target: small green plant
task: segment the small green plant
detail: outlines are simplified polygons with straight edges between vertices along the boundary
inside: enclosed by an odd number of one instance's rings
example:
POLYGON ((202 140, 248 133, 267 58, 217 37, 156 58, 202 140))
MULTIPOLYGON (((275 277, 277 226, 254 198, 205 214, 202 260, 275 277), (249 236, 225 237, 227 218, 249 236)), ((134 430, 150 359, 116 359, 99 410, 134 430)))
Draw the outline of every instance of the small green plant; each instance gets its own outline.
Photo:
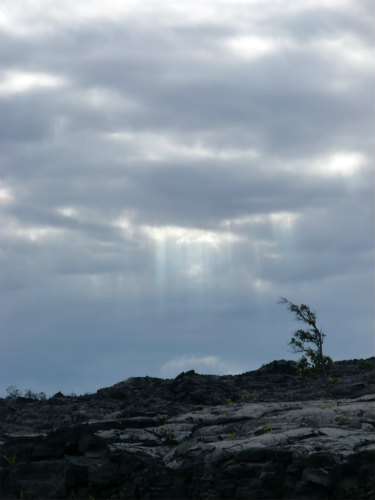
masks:
POLYGON ((10 465, 14 465, 16 462, 16 455, 14 454, 11 456, 9 456, 3 455, 3 457, 7 462, 10 465))
POLYGON ((226 398, 227 405, 228 404, 233 404, 233 403, 232 399, 228 398, 226 398))
POLYGON ((174 437, 173 433, 171 429, 167 427, 165 427, 164 430, 164 435, 167 441, 171 441, 175 438, 174 437))
POLYGON ((89 498, 88 496, 89 500, 95 500, 95 497, 94 496, 89 494, 89 498))
POLYGON ((322 409, 332 408, 333 407, 332 403, 328 402, 326 404, 325 402, 322 406, 322 409))
POLYGON ((371 425, 367 425, 364 430, 367 432, 371 432, 373 430, 373 426, 371 425))
POLYGON ((268 433, 272 433, 272 425, 271 421, 267 421, 269 422, 263 427, 263 432, 264 434, 268 433))
POLYGON ((246 401, 250 401, 251 400, 255 401, 256 398, 255 397, 253 393, 252 394, 246 393, 243 395, 243 399, 246 401))
POLYGON ((236 432, 231 432, 233 433, 229 433, 227 436, 228 441, 229 440, 233 440, 236 436, 236 432))
POLYGON ((161 421, 162 424, 166 424, 165 423, 168 419, 168 415, 159 415, 159 417, 161 421))
POLYGON ((339 414, 338 416, 337 414, 334 419, 336 420, 334 421, 338 421, 340 418, 339 414))
POLYGON ((328 384, 332 386, 337 384, 338 383, 340 379, 336 377, 329 377, 328 380, 328 384))
POLYGON ((290 393, 289 395, 289 399, 291 400, 295 400, 299 398, 300 396, 300 394, 298 393, 290 393))

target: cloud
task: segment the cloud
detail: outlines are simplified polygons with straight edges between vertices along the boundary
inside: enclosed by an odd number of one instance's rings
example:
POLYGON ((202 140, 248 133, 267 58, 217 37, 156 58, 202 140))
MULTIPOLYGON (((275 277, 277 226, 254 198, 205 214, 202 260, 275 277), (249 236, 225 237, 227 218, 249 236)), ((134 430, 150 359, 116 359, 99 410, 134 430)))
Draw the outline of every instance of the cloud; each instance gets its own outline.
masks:
POLYGON ((32 91, 36 89, 42 89, 55 88, 65 84, 64 80, 56 76, 47 74, 39 73, 16 72, 10 71, 12 72, 6 72, 4 76, 3 81, 0 85, 0 94, 5 96, 32 91))
POLYGON ((212 355, 202 356, 203 357, 195 356, 184 356, 175 358, 163 364, 160 369, 160 374, 162 378, 173 378, 183 371, 194 370, 200 374, 235 374, 242 373, 246 370, 238 366, 223 361, 220 357, 212 355))
POLYGON ((0 12, 0 47, 3 70, 0 91, 1 108, 2 174, 0 189, 2 320, 8 384, 26 380, 34 370, 24 353, 21 364, 15 363, 20 345, 40 361, 38 384, 62 351, 61 365, 56 361, 56 382, 66 379, 67 353, 72 352, 83 368, 75 373, 83 385, 96 364, 105 372, 106 383, 137 374, 158 374, 166 359, 182 364, 212 357, 185 353, 210 353, 220 339, 212 364, 201 361, 201 369, 232 370, 287 355, 283 335, 285 318, 275 305, 280 294, 314 306, 321 314, 343 356, 351 356, 354 348, 349 336, 355 322, 361 326, 356 345, 360 357, 370 350, 371 315, 364 305, 374 293, 368 278, 373 273, 372 188, 373 126, 371 107, 373 97, 372 28, 368 3, 354 1, 304 2, 216 0, 186 2, 92 2, 89 6, 68 0, 60 5, 34 0, 27 3, 4 1, 0 12), (26 367, 18 374, 15 365, 26 367))

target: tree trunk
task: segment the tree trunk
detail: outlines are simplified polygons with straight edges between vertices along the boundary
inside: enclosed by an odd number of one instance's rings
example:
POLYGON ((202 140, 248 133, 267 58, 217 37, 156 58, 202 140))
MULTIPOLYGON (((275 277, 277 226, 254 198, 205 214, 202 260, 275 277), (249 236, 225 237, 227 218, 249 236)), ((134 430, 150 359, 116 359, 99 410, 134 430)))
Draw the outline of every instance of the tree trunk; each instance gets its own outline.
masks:
POLYGON ((319 355, 321 368, 321 372, 325 380, 327 381, 327 375, 324 363, 324 359, 323 355, 322 346, 323 341, 320 331, 319 334, 319 355))

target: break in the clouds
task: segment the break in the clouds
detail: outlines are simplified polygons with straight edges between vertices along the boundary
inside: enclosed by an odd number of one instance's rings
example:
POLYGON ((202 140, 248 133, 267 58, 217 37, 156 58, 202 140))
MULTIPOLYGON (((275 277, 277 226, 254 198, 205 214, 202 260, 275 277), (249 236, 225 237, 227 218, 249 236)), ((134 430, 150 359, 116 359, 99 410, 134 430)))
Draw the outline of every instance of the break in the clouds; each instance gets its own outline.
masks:
POLYGON ((2 170, 0 188, 2 238, 1 263, 2 392, 10 384, 39 391, 90 391, 134 375, 173 377, 183 370, 217 373, 247 371, 276 358, 291 358, 287 345, 294 324, 287 311, 276 304, 280 295, 313 306, 326 333, 326 352, 335 359, 372 356, 373 352, 372 330, 373 276, 372 186, 373 116, 372 10, 366 0, 276 1, 209 0, 188 2, 94 1, 90 3, 4 0, 0 8, 2 170))
MULTIPOLYGON (((232 374, 242 373, 250 370, 248 363, 245 367, 230 365, 216 356, 195 357, 193 356, 183 356, 181 357, 172 359, 166 363, 161 367, 161 376, 164 378, 171 378, 176 376, 176 373, 180 373, 184 371, 194 370, 198 373, 205 374, 210 374, 214 373, 219 375, 231 373, 232 374)), ((256 366, 253 368, 256 369, 260 367, 256 366)))

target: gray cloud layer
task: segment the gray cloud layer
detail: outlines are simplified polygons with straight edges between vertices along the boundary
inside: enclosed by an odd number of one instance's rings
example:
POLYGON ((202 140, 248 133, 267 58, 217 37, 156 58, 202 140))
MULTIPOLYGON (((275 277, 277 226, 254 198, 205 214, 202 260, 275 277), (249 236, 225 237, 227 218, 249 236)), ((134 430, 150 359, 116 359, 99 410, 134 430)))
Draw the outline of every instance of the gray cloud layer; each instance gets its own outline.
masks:
POLYGON ((35 0, 26 7, 20 2, 3 2, 0 43, 3 66, 0 94, 2 114, 1 131, 3 157, 0 196, 2 212, 2 390, 12 383, 41 390, 92 390, 135 374, 173 376, 172 371, 191 367, 216 372, 248 370, 275 358, 290 357, 286 345, 294 324, 276 302, 280 294, 313 305, 327 330, 327 352, 336 359, 372 355, 373 243, 372 220, 373 83, 371 14, 367 2, 274 2, 208 1, 167 5, 157 1, 142 5, 136 2, 92 2, 89 9, 67 0, 56 7, 42 0, 35 0))

